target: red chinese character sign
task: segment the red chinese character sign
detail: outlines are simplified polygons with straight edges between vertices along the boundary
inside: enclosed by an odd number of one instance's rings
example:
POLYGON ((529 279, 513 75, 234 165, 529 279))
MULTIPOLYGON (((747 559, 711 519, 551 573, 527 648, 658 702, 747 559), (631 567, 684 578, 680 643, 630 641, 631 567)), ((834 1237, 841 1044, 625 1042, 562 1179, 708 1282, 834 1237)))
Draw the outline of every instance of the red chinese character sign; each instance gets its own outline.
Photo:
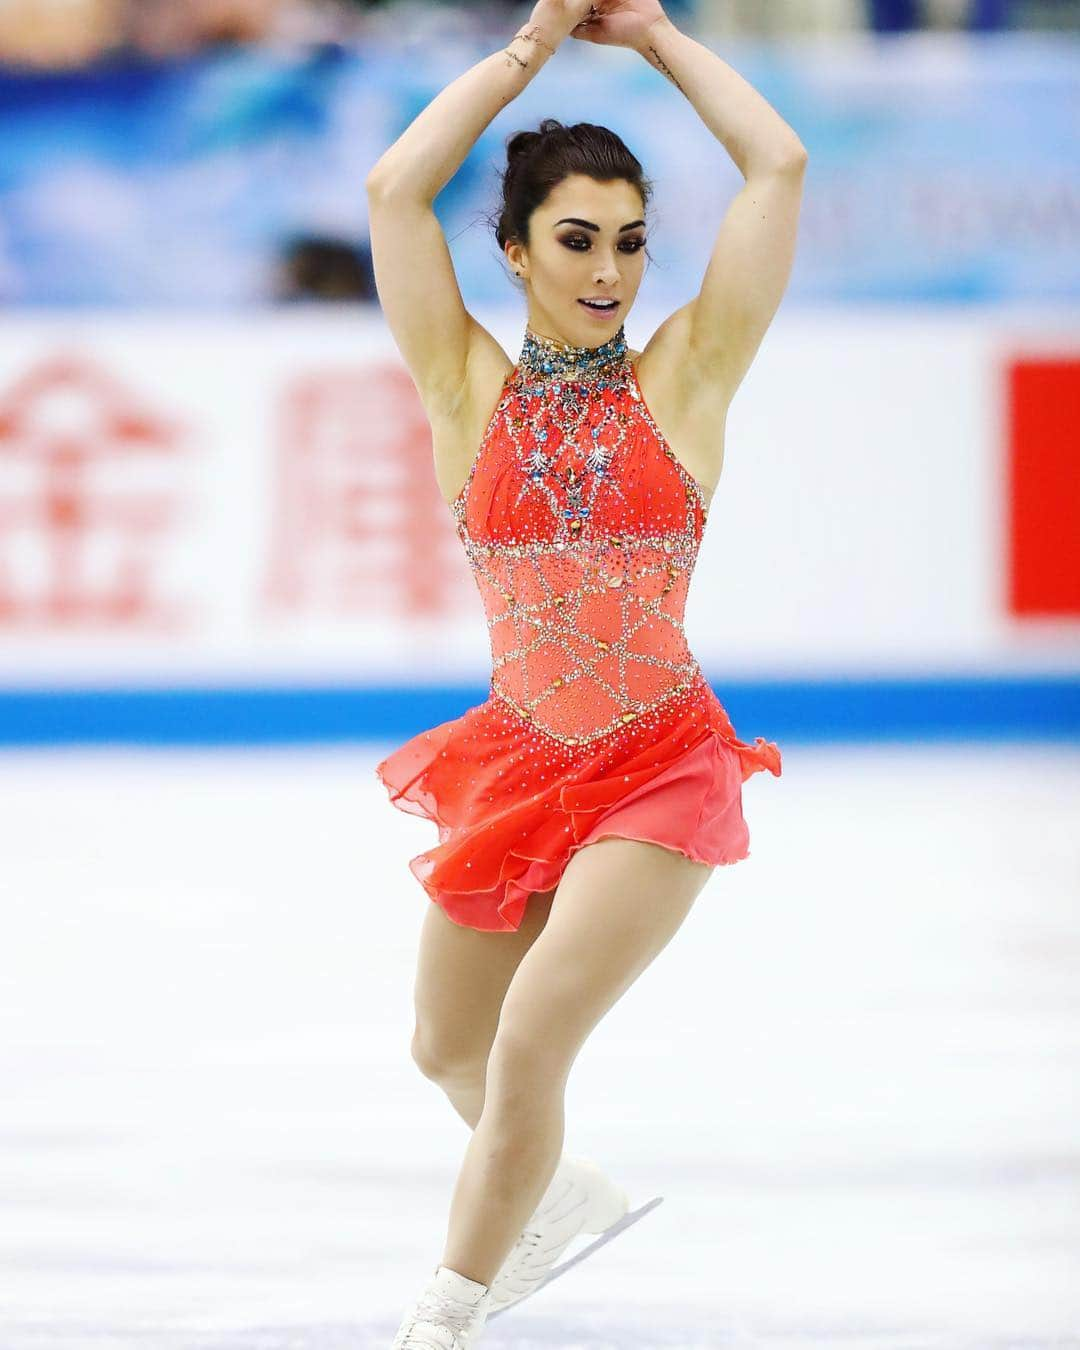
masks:
POLYGON ((292 381, 283 392, 273 491, 272 530, 266 600, 270 610, 385 616, 398 620, 448 617, 468 579, 447 508, 434 479, 430 425, 410 375, 398 362, 315 371, 292 381))
POLYGON ((149 407, 143 398, 95 361, 77 353, 41 359, 0 389, 0 628, 12 631, 43 628, 64 631, 168 629, 176 627, 180 614, 161 592, 159 578, 161 555, 169 546, 181 505, 173 468, 180 444, 180 428, 170 417, 149 407))

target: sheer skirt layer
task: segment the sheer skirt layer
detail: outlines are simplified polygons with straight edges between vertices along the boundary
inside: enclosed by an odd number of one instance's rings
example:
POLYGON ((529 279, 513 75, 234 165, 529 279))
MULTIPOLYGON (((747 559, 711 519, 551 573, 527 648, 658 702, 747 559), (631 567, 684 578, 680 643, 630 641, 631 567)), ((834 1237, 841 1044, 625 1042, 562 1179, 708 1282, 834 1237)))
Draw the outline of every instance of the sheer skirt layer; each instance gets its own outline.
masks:
POLYGON ((742 784, 757 771, 781 775, 780 748, 760 737, 751 745, 739 739, 725 710, 700 673, 688 697, 655 709, 636 722, 586 747, 568 746, 543 734, 494 694, 459 717, 422 732, 391 752, 375 768, 396 807, 435 822, 439 843, 411 860, 408 865, 430 898, 458 924, 486 931, 517 930, 531 893, 555 888, 573 852, 598 838, 617 836, 651 841, 708 864, 730 864, 749 856, 749 835, 742 811, 742 784))

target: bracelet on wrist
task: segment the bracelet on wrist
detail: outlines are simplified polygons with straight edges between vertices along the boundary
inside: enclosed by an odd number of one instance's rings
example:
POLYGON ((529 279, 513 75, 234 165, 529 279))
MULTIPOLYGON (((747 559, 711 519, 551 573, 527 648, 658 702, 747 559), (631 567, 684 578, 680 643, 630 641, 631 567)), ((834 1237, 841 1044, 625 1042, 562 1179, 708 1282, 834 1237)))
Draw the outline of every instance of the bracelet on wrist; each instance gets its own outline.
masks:
POLYGON ((540 32, 539 28, 534 26, 531 30, 524 31, 517 33, 512 41, 520 38, 527 41, 533 42, 545 48, 550 52, 554 54, 555 48, 541 39, 537 34, 540 32))

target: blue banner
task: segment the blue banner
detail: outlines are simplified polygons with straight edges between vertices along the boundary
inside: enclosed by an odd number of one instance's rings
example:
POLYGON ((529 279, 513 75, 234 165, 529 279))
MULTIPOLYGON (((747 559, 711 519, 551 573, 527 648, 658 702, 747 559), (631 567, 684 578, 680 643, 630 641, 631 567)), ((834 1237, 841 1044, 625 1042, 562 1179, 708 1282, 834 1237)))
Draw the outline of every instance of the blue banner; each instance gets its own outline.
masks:
MULTIPOLYGON (((294 56, 243 48, 169 64, 105 65, 74 75, 0 74, 0 299, 10 306, 247 307, 318 293, 309 271, 353 262, 345 296, 372 299, 364 175, 381 153, 439 90, 503 42, 496 32, 488 43, 442 43, 436 60, 414 47, 322 48, 294 56)), ((796 262, 785 303, 1076 301, 1080 291, 1080 43, 1060 35, 918 35, 774 44, 701 38, 767 97, 808 146, 810 159, 796 262)), ((508 135, 547 116, 605 123, 621 134, 656 184, 643 302, 696 292, 724 210, 742 183, 737 168, 682 95, 635 53, 569 42, 491 124, 436 202, 465 295, 477 304, 511 301, 515 293, 487 220, 497 200, 497 176, 508 135)))

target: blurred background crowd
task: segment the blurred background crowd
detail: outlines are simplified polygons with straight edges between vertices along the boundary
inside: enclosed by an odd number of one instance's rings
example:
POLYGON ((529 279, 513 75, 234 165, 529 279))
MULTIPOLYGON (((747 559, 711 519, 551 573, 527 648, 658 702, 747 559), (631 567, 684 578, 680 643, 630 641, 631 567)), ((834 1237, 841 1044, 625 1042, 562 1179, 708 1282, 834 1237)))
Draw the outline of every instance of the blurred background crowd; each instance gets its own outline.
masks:
MULTIPOLYGON (((246 307, 297 301, 377 302, 362 181, 368 169, 439 89, 499 46, 529 17, 533 4, 451 3, 447 0, 0 0, 0 302, 15 307, 246 307)), ((1039 300, 1071 292, 1077 278, 1069 260, 1076 220, 1075 135, 1077 0, 667 0, 666 10, 681 28, 722 54, 769 98, 811 149, 812 171, 788 303, 1039 300)), ((702 162, 711 162, 721 197, 735 188, 732 164, 671 89, 632 53, 569 41, 557 60, 487 129, 437 201, 463 289, 479 305, 516 299, 484 224, 507 131, 551 113, 614 125, 653 173, 663 172, 655 250, 665 294, 696 283, 712 230, 695 187, 702 162)))
MULTIPOLYGON (((486 0, 482 3, 451 4, 446 0, 0 0, 0 60, 7 65, 56 70, 77 68, 106 60, 157 60, 179 58, 217 45, 335 43, 412 26, 424 32, 432 23, 481 32, 526 18, 532 6, 486 0)), ((671 14, 690 15, 703 28, 716 33, 804 34, 855 31, 1054 29, 1078 27, 1080 0, 767 0, 674 0, 666 7, 671 14)))

